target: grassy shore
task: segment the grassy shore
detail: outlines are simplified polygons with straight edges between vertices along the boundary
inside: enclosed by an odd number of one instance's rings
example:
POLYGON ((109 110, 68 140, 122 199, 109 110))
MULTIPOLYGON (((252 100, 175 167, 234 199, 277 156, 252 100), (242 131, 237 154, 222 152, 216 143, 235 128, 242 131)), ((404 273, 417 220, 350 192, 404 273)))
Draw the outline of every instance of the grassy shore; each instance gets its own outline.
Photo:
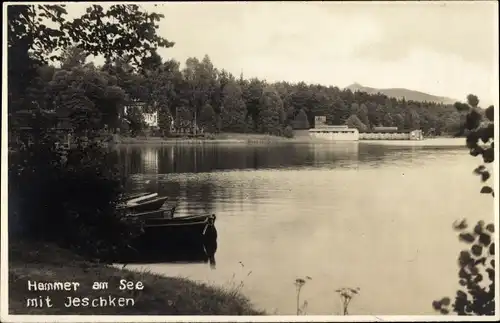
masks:
POLYGON ((116 144, 157 144, 180 143, 205 143, 203 142, 216 143, 220 142, 223 143, 271 143, 294 142, 305 142, 309 140, 309 138, 288 138, 277 136, 262 134, 223 133, 220 133, 218 134, 208 134, 202 137, 197 137, 197 138, 185 136, 186 137, 167 137, 163 138, 159 137, 151 137, 139 136, 134 138, 130 137, 121 137, 117 138, 116 144))
MULTIPOLYGON (((310 138, 307 132, 301 131, 293 138, 288 138, 277 136, 262 134, 223 133, 217 134, 207 134, 207 136, 195 138, 186 136, 184 137, 166 137, 168 138, 139 136, 137 137, 116 137, 116 144, 131 145, 137 144, 142 145, 157 145, 177 143, 195 144, 204 143, 255 144, 293 143, 302 143, 306 144, 315 143, 330 143, 333 141, 323 140, 317 140, 310 138)), ((464 139, 460 138, 437 137, 435 138, 426 138, 422 141, 406 140, 360 140, 359 142, 365 144, 389 145, 402 146, 427 147, 456 147, 465 146, 464 139)))
POLYGON ((38 244, 17 242, 9 244, 9 314, 50 315, 185 315, 262 315, 266 313, 254 309, 250 301, 238 291, 220 287, 215 287, 193 282, 184 278, 167 277, 147 272, 132 271, 87 261, 71 252, 50 244, 38 244), (68 296, 74 297, 107 298, 111 296, 117 298, 121 297, 135 300, 134 304, 122 307, 72 307, 67 309, 64 305, 68 296), (80 282, 79 288, 75 291, 28 291, 28 280, 32 282, 80 282), (41 296, 50 296, 53 306, 39 308, 27 307, 27 299, 34 298, 41 296), (140 281, 144 286, 144 290, 127 291, 119 290, 119 282, 123 279, 136 282, 140 281), (109 286, 108 290, 92 290, 93 282, 108 282, 109 286))

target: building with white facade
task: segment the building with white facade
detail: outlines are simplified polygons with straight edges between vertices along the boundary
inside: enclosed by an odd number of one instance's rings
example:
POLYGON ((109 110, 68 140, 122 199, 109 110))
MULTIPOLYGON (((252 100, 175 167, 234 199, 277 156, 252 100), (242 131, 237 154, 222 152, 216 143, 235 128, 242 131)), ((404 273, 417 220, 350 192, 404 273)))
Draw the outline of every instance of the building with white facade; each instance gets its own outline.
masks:
POLYGON ((326 116, 315 116, 315 127, 309 130, 309 135, 311 138, 318 139, 333 141, 359 141, 359 131, 354 128, 350 128, 346 125, 326 125, 326 116))
POLYGON ((158 127, 158 112, 156 111, 151 113, 143 112, 145 103, 137 101, 134 101, 128 105, 124 106, 123 112, 126 117, 128 110, 133 109, 139 109, 141 112, 143 116, 145 122, 148 127, 158 127))

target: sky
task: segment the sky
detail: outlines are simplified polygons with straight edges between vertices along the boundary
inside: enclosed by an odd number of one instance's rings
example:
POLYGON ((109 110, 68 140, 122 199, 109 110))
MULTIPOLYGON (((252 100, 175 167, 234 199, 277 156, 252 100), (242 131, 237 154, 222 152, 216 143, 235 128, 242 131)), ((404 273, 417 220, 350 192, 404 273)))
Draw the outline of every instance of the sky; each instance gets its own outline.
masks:
MULTIPOLYGON (((470 93, 478 95, 484 105, 498 103, 498 5, 496 1, 428 2, 246 2, 180 2, 163 3, 155 7, 150 3, 139 4, 143 9, 164 14, 165 18, 160 22, 159 35, 175 43, 175 47, 159 50, 160 55, 165 59, 175 59, 183 63, 189 57, 202 58, 206 53, 217 68, 226 70, 236 75, 242 74, 247 78, 256 77, 270 81, 282 81, 316 83, 344 87, 356 82, 368 87, 383 88, 395 87, 416 90, 436 95, 462 100, 470 93)), ((71 16, 83 12, 85 5, 71 4, 67 8, 71 16)))

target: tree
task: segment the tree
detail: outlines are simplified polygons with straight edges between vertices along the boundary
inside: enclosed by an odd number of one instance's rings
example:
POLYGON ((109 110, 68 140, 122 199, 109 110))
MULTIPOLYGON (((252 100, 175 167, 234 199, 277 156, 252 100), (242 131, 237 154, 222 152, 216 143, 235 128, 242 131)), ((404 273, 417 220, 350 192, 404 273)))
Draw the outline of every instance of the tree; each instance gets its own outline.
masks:
POLYGON ((407 130, 411 130, 420 129, 420 118, 418 114, 414 108, 410 108, 410 109, 406 111, 404 119, 404 126, 407 130))
POLYGON ((156 111, 161 115, 168 116, 175 114, 176 108, 182 106, 182 94, 181 92, 183 83, 182 74, 179 68, 179 62, 173 60, 169 60, 159 65, 155 70, 145 70, 144 72, 147 76, 144 83, 147 88, 145 92, 149 94, 145 101, 156 111))
POLYGON ((144 72, 157 70, 157 69, 161 68, 162 64, 163 64, 162 59, 162 57, 158 54, 156 50, 150 51, 150 55, 143 58, 140 65, 140 70, 144 72))
POLYGON ((202 109, 200 113, 199 123, 203 128, 206 131, 210 133, 215 133, 217 129, 217 121, 216 114, 214 110, 210 104, 206 104, 202 109))
POLYGON ((190 132, 191 128, 192 130, 193 113, 191 109, 185 106, 182 106, 177 109, 175 117, 175 125, 176 129, 180 130, 184 133, 190 132))
POLYGON ((362 123, 360 119, 355 115, 351 115, 346 121, 345 124, 348 125, 349 128, 355 128, 359 130, 357 131, 363 132, 367 131, 367 129, 366 125, 362 123))
POLYGON ((214 67, 208 55, 205 55, 201 62, 196 58, 188 58, 186 62, 186 66, 183 72, 186 84, 187 94, 189 105, 193 112, 193 126, 196 127, 198 116, 200 113, 202 108, 207 104, 211 104, 218 86, 217 83, 217 71, 214 67))
POLYGON ((260 106, 261 106, 261 111, 259 115, 259 128, 261 133, 265 133, 275 135, 281 135, 282 131, 281 117, 283 112, 283 105, 282 101, 275 89, 271 87, 267 87, 262 94, 260 106))
POLYGON ((64 50, 62 55, 61 56, 61 68, 64 69, 70 69, 73 67, 79 67, 85 65, 86 60, 88 56, 88 54, 82 49, 78 47, 73 46, 64 50))
POLYGON ((242 96, 242 92, 240 86, 234 81, 229 81, 224 88, 222 106, 220 115, 221 117, 221 130, 228 132, 239 132, 237 133, 245 132, 247 127, 245 121, 246 115, 247 113, 245 103, 242 96))
POLYGON ((117 86, 114 79, 108 74, 100 71, 90 66, 74 66, 68 70, 63 68, 55 73, 53 79, 47 86, 48 100, 53 104, 56 111, 60 116, 69 118, 75 131, 79 134, 87 136, 90 135, 89 131, 97 131, 103 129, 105 125, 116 129, 118 122, 119 110, 125 101, 126 95, 122 88, 117 86))
POLYGON ((247 83, 245 81, 242 85, 243 96, 247 110, 247 119, 250 118, 252 122, 252 128, 257 132, 259 125, 259 120, 260 114, 262 110, 261 105, 261 99, 263 94, 265 83, 259 80, 254 78, 247 83))
POLYGON ((112 5, 107 11, 97 4, 89 7, 84 15, 69 20, 64 5, 8 5, 7 10, 8 44, 8 100, 10 127, 19 144, 14 147, 17 151, 9 160, 9 223, 15 230, 8 230, 11 236, 55 242, 95 258, 102 258, 125 248, 132 237, 140 233, 124 221, 116 212, 116 204, 123 190, 118 174, 108 161, 109 155, 99 144, 97 131, 93 140, 75 142, 77 149, 61 150, 56 145, 60 134, 54 127, 63 120, 46 109, 55 108, 57 114, 68 110, 75 131, 91 135, 93 128, 100 128, 100 121, 113 118, 116 105, 123 97, 123 91, 117 87, 113 77, 100 72, 91 65, 81 66, 84 61, 76 53, 86 53, 97 56, 104 56, 108 63, 119 57, 129 59, 136 67, 143 57, 158 47, 170 47, 174 44, 155 34, 161 15, 142 12, 137 5, 112 5), (27 110, 30 132, 21 129, 20 113, 27 110), (64 69, 59 71, 47 67, 48 63, 62 60, 64 69), (80 48, 72 53, 63 50, 72 46, 80 48), (53 89, 46 96, 47 88, 53 89), (54 28, 47 24, 51 20, 54 28))
POLYGON ((345 122, 350 115, 350 108, 349 110, 350 104, 349 106, 345 104, 343 100, 336 100, 335 105, 336 108, 338 112, 338 115, 336 120, 337 122, 337 124, 345 124, 345 122))
MULTIPOLYGON (((472 231, 466 231, 468 227, 467 221, 463 220, 453 226, 460 232, 459 237, 460 241, 470 244, 470 248, 461 252, 458 260, 459 268, 459 282, 463 289, 457 291, 453 302, 447 297, 433 303, 433 308, 445 315, 452 311, 460 315, 495 315, 495 263, 494 256, 495 252, 494 231, 494 223, 487 224, 483 221, 479 221, 472 231)), ((494 162, 494 109, 491 105, 485 112, 485 120, 483 120, 482 114, 477 111, 478 100, 476 96, 468 95, 469 110, 464 128, 468 131, 466 142, 472 156, 482 156, 484 164, 477 167, 473 172, 480 176, 482 182, 486 184, 490 179, 491 175, 486 166, 494 162)), ((495 195, 492 187, 484 185, 479 193, 495 195)), ((462 108, 463 104, 458 106, 462 108)))
POLYGON ((170 133, 172 129, 172 122, 174 119, 168 107, 161 106, 158 112, 158 125, 160 129, 162 136, 168 136, 170 133))
POLYGON ((308 119, 306 112, 302 109, 300 109, 294 121, 294 128, 297 129, 309 129, 310 127, 308 119))
POLYGON ((67 12, 64 5, 9 5, 7 9, 8 13, 8 70, 10 108, 16 110, 23 106, 29 105, 31 101, 25 97, 25 91, 36 77, 36 68, 51 61, 60 60, 62 55, 55 54, 70 46, 74 46, 81 49, 86 53, 97 56, 101 55, 108 59, 120 57, 128 57, 137 64, 142 58, 147 56, 158 47, 172 47, 174 44, 156 34, 157 22, 164 16, 159 14, 142 12, 137 5, 112 5, 107 11, 97 4, 88 7, 85 14, 71 20, 67 20, 67 12), (49 27, 46 22, 50 20, 56 27, 49 27))
POLYGON ((403 116, 399 113, 396 113, 393 117, 393 119, 394 125, 398 127, 398 129, 404 129, 405 127, 405 123, 404 125, 405 120, 403 116))
POLYGON ((221 112, 221 108, 223 105, 223 92, 225 87, 230 81, 238 83, 232 74, 223 69, 218 72, 216 85, 213 93, 212 100, 212 105, 216 114, 219 115, 221 112))
POLYGON ((370 123, 368 116, 368 109, 366 105, 365 104, 361 104, 359 107, 359 110, 353 110, 353 111, 362 123, 367 127, 369 127, 370 123))
POLYGON ((368 116, 370 127, 376 126, 380 124, 381 118, 381 117, 378 113, 377 109, 378 107, 377 103, 373 102, 368 102, 367 105, 368 116))
POLYGON ((386 113, 383 118, 382 122, 383 126, 389 126, 389 127, 394 125, 394 122, 391 114, 390 113, 386 113))

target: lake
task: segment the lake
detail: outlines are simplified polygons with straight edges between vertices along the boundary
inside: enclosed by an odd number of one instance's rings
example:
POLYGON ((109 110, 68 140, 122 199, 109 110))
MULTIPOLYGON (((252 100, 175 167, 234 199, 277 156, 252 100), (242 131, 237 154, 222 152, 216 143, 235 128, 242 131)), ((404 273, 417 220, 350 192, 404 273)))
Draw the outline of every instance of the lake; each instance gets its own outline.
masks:
POLYGON ((451 225, 454 221, 465 217, 472 221, 493 221, 494 205, 492 196, 479 194, 481 182, 471 171, 482 161, 455 144, 465 139, 449 139, 442 148, 438 141, 427 140, 417 146, 377 143, 286 143, 262 145, 211 143, 195 144, 173 144, 158 146, 122 146, 117 149, 120 164, 129 176, 130 190, 152 190, 179 200, 178 215, 213 213, 217 214, 218 244, 215 270, 207 264, 169 263, 129 267, 144 268, 170 276, 180 276, 207 283, 228 287, 242 283, 242 291, 257 306, 272 314, 294 315, 296 310, 295 278, 310 277, 301 291, 301 299, 308 302, 307 314, 330 315, 340 313, 340 300, 335 290, 342 287, 360 287, 360 293, 350 304, 349 313, 355 315, 434 315, 431 302, 444 296, 453 296, 458 286, 457 256, 465 245, 460 243, 451 225))

